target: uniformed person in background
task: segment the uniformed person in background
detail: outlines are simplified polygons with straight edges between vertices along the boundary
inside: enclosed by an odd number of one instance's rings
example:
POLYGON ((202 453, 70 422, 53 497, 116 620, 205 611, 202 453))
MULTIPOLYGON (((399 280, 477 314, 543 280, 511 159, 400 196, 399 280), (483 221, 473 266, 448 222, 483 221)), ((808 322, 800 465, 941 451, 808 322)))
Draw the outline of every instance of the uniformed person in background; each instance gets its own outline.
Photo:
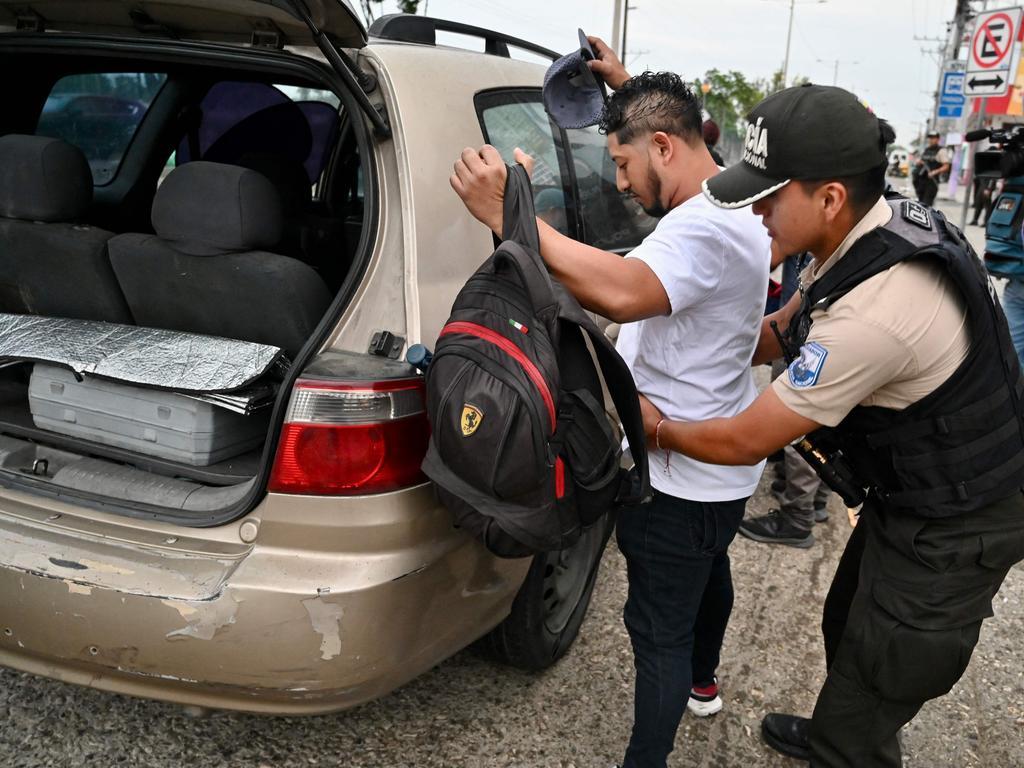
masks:
POLYGON ((846 482, 868 494, 826 599, 823 623, 828 674, 811 719, 772 713, 762 720, 763 737, 775 748, 819 766, 900 767, 898 732, 927 700, 946 694, 964 672, 994 597, 1010 567, 1024 557, 1024 430, 1021 369, 1003 316, 981 263, 958 231, 937 212, 910 200, 884 200, 885 147, 893 132, 846 91, 834 87, 806 86, 787 89, 769 97, 751 112, 742 162, 703 182, 704 193, 718 206, 737 208, 753 204, 777 247, 788 254, 808 250, 815 259, 803 274, 800 293, 775 315, 766 318, 754 363, 782 356, 785 345, 797 356, 787 371, 738 416, 691 423, 669 421, 642 400, 650 442, 708 463, 751 464, 807 434, 835 469, 844 460, 852 475, 846 482), (779 339, 771 329, 771 320, 789 330, 779 339))
POLYGON ((915 190, 921 203, 929 207, 933 205, 938 192, 940 182, 943 174, 950 170, 950 159, 948 150, 940 146, 940 134, 936 131, 932 131, 927 134, 927 144, 916 164, 914 176, 915 190))

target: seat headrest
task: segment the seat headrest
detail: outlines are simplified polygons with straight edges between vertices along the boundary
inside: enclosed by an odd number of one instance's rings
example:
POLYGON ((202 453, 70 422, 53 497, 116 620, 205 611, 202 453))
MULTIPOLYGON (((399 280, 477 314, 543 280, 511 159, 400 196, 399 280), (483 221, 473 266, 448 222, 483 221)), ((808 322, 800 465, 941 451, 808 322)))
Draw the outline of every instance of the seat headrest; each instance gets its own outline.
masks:
POLYGON ((282 202, 271 182, 257 172, 245 168, 202 161, 194 161, 178 167, 169 174, 158 189, 152 206, 152 222, 155 232, 160 238, 183 244, 189 252, 199 255, 221 251, 267 250, 277 244, 282 234, 282 202))
POLYGON ((0 138, 0 216, 11 219, 47 222, 73 222, 83 219, 91 204, 93 193, 93 179, 87 160, 80 149, 59 139, 32 135, 8 134, 0 138))

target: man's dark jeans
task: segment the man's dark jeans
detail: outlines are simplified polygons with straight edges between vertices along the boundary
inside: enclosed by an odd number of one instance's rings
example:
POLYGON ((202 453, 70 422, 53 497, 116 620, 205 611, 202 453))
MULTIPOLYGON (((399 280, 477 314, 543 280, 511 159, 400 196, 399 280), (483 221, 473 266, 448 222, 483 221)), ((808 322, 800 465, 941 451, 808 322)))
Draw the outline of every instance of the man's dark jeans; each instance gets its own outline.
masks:
POLYGON ((617 542, 627 562, 629 588, 623 617, 633 645, 636 670, 634 727, 622 768, 664 768, 693 684, 711 683, 718 665, 721 647, 733 603, 733 588, 727 550, 743 517, 746 499, 724 502, 694 502, 656 492, 651 503, 622 510, 617 523, 617 542))

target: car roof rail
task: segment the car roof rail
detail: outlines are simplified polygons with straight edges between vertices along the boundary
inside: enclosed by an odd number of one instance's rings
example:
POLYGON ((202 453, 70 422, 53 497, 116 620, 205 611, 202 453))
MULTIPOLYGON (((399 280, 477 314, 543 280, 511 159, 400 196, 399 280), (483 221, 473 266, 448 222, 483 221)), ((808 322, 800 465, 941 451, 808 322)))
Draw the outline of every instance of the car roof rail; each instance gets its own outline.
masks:
POLYGON ((399 13, 381 16, 372 23, 368 31, 369 35, 383 39, 436 46, 436 31, 448 32, 481 38, 485 41, 485 53, 510 58, 509 46, 531 52, 553 60, 560 58, 561 54, 531 42, 495 31, 454 21, 410 14, 399 13))

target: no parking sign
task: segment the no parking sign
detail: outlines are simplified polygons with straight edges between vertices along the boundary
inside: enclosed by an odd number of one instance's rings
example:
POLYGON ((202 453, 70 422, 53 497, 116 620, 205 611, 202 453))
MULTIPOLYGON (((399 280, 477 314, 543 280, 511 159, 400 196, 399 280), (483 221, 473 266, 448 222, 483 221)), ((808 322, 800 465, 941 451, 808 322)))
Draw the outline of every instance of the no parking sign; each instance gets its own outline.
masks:
POLYGON ((1001 96, 1007 93, 1016 64, 1019 47, 1017 43, 1021 20, 1021 7, 1015 7, 984 12, 978 16, 969 54, 963 92, 965 96, 1001 96))

